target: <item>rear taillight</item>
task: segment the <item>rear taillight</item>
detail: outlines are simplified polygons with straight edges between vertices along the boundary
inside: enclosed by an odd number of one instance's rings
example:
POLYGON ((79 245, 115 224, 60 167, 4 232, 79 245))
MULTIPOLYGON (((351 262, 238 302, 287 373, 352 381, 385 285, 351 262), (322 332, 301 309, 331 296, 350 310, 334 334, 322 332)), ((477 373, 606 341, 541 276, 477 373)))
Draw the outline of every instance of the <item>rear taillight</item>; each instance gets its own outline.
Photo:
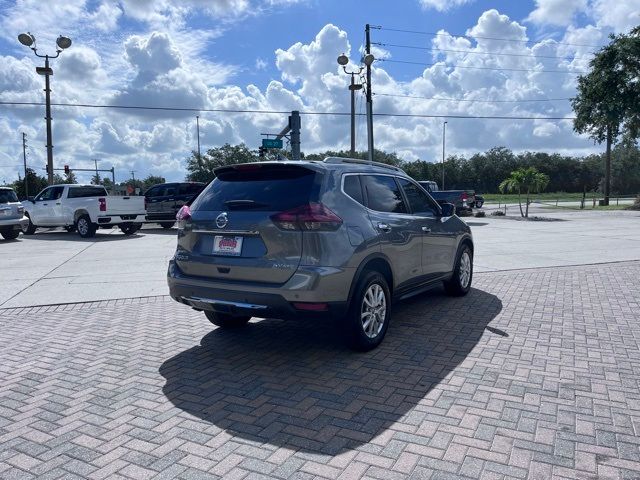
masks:
POLYGON ((336 230, 343 224, 342 219, 321 203, 310 203, 287 211, 272 215, 270 218, 278 227, 284 230, 306 230, 311 231, 336 230))
POLYGON ((104 212, 107 210, 106 205, 106 198, 100 198, 98 199, 99 205, 99 211, 104 212))
POLYGON ((465 192, 463 192, 462 195, 462 200, 467 200, 468 198, 468 194, 465 192))
POLYGON ((24 208, 23 206, 19 206, 18 208, 17 206, 17 213, 21 215, 24 213, 24 208))
POLYGON ((190 219, 191 218, 191 214, 190 207, 186 205, 185 205, 180 208, 176 215, 176 219, 179 221, 185 221, 190 219))

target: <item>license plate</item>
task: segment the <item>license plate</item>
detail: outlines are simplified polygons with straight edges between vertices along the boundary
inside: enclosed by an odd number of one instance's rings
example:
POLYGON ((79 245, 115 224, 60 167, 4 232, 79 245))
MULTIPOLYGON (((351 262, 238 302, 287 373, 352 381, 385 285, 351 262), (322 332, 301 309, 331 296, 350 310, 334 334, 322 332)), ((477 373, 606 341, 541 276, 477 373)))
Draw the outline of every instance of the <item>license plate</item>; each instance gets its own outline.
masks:
POLYGON ((239 236, 214 236, 213 254, 236 256, 240 256, 242 248, 243 237, 239 236))

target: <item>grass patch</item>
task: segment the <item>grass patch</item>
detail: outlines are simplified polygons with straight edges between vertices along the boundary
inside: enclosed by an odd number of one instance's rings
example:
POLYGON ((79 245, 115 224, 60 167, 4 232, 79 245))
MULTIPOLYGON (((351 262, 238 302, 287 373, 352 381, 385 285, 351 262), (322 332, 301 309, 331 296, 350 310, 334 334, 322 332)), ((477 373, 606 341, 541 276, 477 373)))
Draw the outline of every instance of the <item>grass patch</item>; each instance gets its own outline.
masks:
MULTIPOLYGON (((530 197, 534 201, 540 200, 547 201, 555 200, 564 201, 578 201, 582 199, 583 195, 582 193, 575 193, 558 192, 554 193, 547 193, 535 194, 530 197)), ((496 203, 500 202, 503 203, 518 203, 518 194, 484 194, 485 202, 496 203)), ((592 201, 594 194, 587 194, 587 201, 592 201)), ((527 196, 522 195, 523 203, 527 196)), ((598 195, 594 198, 602 198, 602 195, 598 195)))

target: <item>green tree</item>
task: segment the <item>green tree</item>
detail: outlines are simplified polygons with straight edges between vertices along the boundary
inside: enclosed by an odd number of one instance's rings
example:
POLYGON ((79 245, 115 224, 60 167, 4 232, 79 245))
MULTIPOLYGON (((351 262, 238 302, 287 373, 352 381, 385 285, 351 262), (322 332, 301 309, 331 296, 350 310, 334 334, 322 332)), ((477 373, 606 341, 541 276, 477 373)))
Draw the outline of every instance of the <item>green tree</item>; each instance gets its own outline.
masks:
MULTIPOLYGON (((28 196, 33 197, 37 195, 41 191, 49 185, 46 178, 38 175, 33 169, 27 168, 26 173, 28 192, 28 196)), ((25 184, 24 179, 19 178, 18 180, 14 182, 11 186, 15 190, 18 197, 23 200, 27 198, 27 195, 25 191, 25 184)))
POLYGON ((165 177, 157 176, 150 174, 142 181, 142 188, 143 192, 155 185, 163 183, 166 183, 165 177))
POLYGON ((517 192, 521 216, 528 219, 528 213, 530 201, 530 194, 539 192, 545 189, 549 182, 549 178, 546 174, 540 173, 535 167, 528 167, 512 171, 509 177, 500 183, 499 188, 501 192, 517 192), (521 198, 522 192, 526 192, 526 211, 523 213, 521 198))
POLYGON ((228 144, 222 146, 209 149, 206 153, 199 158, 197 152, 192 152, 192 154, 187 160, 187 180, 207 183, 211 181, 215 178, 214 170, 219 167, 229 165, 252 162, 258 161, 257 151, 248 149, 245 144, 235 145, 228 144))
POLYGON ((606 141, 606 153, 604 194, 607 205, 609 200, 611 180, 611 147, 621 133, 629 140, 634 141, 640 136, 640 83, 638 79, 640 75, 640 25, 627 34, 611 35, 611 42, 599 50, 589 64, 590 72, 578 78, 578 95, 571 101, 575 113, 574 130, 579 133, 586 133, 599 144, 606 141))

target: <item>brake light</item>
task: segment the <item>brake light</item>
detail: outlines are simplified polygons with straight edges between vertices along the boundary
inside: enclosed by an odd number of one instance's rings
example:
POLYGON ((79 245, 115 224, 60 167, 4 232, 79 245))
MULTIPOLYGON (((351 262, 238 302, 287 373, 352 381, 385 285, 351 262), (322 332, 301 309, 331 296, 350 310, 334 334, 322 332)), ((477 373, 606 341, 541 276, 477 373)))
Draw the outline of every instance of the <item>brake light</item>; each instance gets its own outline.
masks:
POLYGON ((257 170, 261 169, 261 166, 257 164, 241 164, 233 167, 235 170, 240 171, 250 171, 257 170))
POLYGON ((468 198, 468 194, 465 192, 463 192, 462 195, 462 200, 467 200, 468 198))
POLYGON ((336 230, 341 226, 343 222, 341 218, 321 203, 310 203, 287 211, 272 215, 270 218, 278 227, 284 230, 299 230, 320 231, 327 230, 331 231, 336 230))
POLYGON ((191 214, 190 207, 186 205, 185 205, 180 208, 180 209, 176 215, 176 219, 179 221, 185 221, 190 219, 191 218, 191 214))
POLYGON ((106 198, 100 198, 98 199, 99 205, 99 211, 104 212, 107 210, 106 205, 106 198))

